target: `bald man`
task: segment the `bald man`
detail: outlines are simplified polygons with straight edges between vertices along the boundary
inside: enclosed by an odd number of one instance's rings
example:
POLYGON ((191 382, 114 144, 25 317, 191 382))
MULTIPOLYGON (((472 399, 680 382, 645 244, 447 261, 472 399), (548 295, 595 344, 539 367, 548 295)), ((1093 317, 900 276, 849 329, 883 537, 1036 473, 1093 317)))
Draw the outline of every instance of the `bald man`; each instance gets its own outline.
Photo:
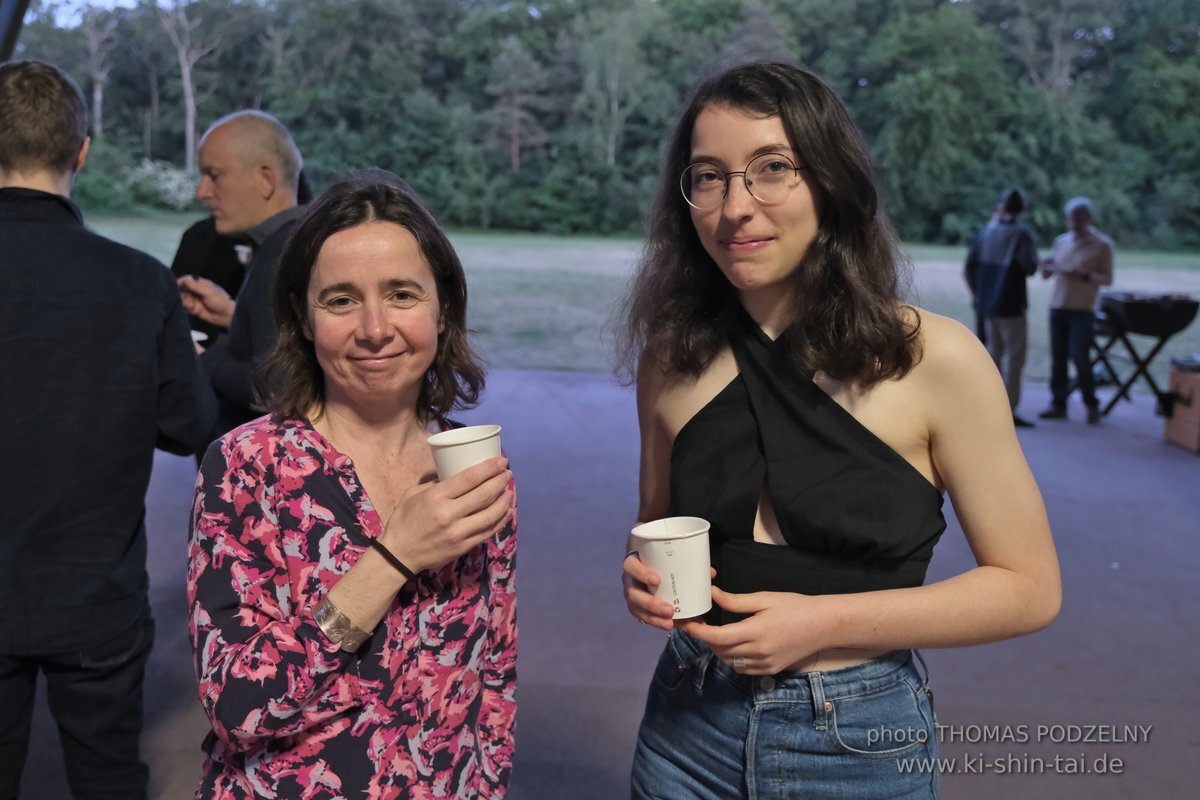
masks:
POLYGON ((262 414, 255 397, 266 391, 258 368, 274 346, 276 335, 272 295, 282 249, 293 226, 304 210, 297 202, 299 175, 303 165, 300 153, 286 128, 273 115, 250 110, 233 113, 215 122, 202 137, 199 153, 201 177, 195 196, 209 207, 217 233, 227 236, 245 236, 253 242, 253 253, 236 304, 220 286, 208 279, 187 275, 178 279, 187 312, 229 330, 200 357, 220 404, 214 439, 262 414))

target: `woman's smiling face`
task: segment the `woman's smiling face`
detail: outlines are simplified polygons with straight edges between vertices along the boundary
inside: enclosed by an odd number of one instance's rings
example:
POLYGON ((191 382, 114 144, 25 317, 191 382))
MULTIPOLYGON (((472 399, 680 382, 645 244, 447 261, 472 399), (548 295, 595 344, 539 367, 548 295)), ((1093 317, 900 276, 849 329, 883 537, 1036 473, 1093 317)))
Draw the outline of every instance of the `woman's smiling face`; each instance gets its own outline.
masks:
POLYGON ((435 358, 442 326, 436 282, 430 266, 414 236, 405 227, 389 222, 370 222, 337 232, 324 241, 313 268, 307 292, 305 335, 313 342, 317 360, 324 374, 326 402, 371 405, 399 401, 414 407, 423 379, 435 358))
MULTIPOLYGON (((786 301, 788 278, 795 272, 819 229, 819 207, 802 171, 797 185, 777 203, 763 204, 750 194, 740 174, 731 176, 724 202, 711 210, 691 209, 691 219, 703 247, 737 291, 744 306, 786 301)), ((743 171, 752 159, 766 153, 785 155, 794 165, 805 165, 804 155, 794 151, 780 117, 757 115, 727 104, 708 105, 698 114, 692 130, 690 162, 706 161, 726 172, 743 171)))

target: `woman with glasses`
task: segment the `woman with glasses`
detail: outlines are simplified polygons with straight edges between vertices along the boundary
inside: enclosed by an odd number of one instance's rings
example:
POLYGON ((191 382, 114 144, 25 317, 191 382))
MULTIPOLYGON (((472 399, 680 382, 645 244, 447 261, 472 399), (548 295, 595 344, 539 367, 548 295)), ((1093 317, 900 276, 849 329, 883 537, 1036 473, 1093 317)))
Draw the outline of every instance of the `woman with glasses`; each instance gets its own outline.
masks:
POLYGON ((639 520, 687 514, 710 521, 715 605, 705 619, 673 620, 671 604, 652 595, 660 577, 631 553, 624 561, 624 592, 632 616, 671 633, 654 675, 638 740, 632 778, 634 798, 912 798, 937 796, 937 771, 904 760, 937 755, 931 693, 915 647, 964 647, 1039 630, 1056 616, 1060 602, 1059 573, 1044 506, 1016 438, 1003 384, 985 350, 961 324, 904 303, 899 245, 878 200, 866 147, 840 100, 818 77, 802 69, 777 63, 751 63, 723 72, 697 87, 668 145, 649 238, 631 289, 622 348, 636 381, 642 446, 639 520), (949 494, 978 566, 950 579, 925 585, 926 566, 943 531, 943 494, 949 494))

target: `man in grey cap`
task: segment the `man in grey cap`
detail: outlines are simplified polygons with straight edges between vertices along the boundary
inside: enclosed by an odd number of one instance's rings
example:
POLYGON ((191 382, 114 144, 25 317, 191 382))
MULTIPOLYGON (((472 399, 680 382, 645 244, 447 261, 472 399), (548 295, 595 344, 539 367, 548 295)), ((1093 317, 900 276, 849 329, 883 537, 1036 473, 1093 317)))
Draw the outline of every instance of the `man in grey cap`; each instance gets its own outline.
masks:
POLYGON ((1055 279, 1050 306, 1050 336, 1052 367, 1050 384, 1052 395, 1051 405, 1038 416, 1043 419, 1063 420, 1067 418, 1068 380, 1068 360, 1074 364, 1079 387, 1087 410, 1087 423, 1096 425, 1101 419, 1090 363, 1090 351, 1095 308, 1100 287, 1113 282, 1114 246, 1112 240, 1092 226, 1094 211, 1091 201, 1085 197, 1075 197, 1063 206, 1069 231, 1056 238, 1050 254, 1042 263, 1044 277, 1055 279))

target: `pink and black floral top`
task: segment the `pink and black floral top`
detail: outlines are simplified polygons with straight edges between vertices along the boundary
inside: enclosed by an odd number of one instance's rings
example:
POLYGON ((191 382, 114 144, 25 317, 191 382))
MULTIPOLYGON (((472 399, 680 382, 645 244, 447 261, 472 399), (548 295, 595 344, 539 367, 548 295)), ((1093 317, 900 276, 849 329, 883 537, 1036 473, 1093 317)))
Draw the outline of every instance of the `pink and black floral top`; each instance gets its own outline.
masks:
POLYGON ((188 574, 190 630, 201 701, 213 727, 203 746, 208 758, 196 798, 304 798, 497 798, 505 795, 512 764, 517 642, 514 584, 516 519, 498 535, 436 572, 423 572, 404 586, 370 639, 354 654, 342 652, 319 629, 311 611, 382 530, 382 521, 360 485, 350 458, 334 449, 307 421, 267 416, 237 428, 212 445, 204 459, 195 494, 188 574))

